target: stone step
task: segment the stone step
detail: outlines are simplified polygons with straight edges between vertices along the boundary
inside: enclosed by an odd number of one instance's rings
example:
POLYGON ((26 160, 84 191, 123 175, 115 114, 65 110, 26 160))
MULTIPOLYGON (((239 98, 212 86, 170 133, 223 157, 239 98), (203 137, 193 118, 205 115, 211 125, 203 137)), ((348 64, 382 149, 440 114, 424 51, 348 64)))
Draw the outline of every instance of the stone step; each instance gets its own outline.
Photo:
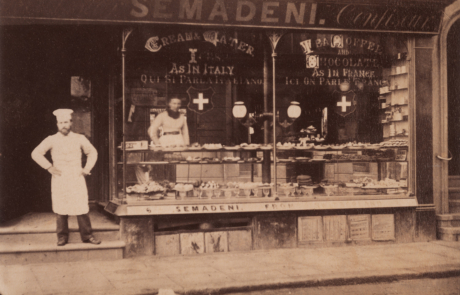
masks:
POLYGON ((459 241, 460 231, 460 227, 438 227, 437 231, 438 237, 439 239, 449 241, 459 241))
POLYGON ((460 200, 450 199, 449 200, 449 212, 452 213, 460 213, 460 200))
POLYGON ((17 264, 49 263, 82 261, 93 260, 108 260, 123 259, 123 253, 125 245, 124 241, 104 241, 100 244, 96 245, 85 243, 70 243, 64 246, 57 246, 56 241, 44 243, 8 243, 0 242, 0 264, 6 265, 17 264))
POLYGON ((460 227, 460 214, 458 213, 454 213, 452 214, 441 214, 436 216, 437 222, 437 226, 440 227, 460 227))
POLYGON ((460 187, 449 187, 448 189, 449 195, 449 199, 453 199, 456 200, 454 199, 460 200, 460 187))
MULTIPOLYGON (((32 243, 37 244, 50 242, 57 241, 57 235, 55 231, 49 232, 24 232, 4 233, 0 233, 0 243, 32 243)), ((93 236, 98 239, 102 241, 115 241, 120 240, 120 233, 118 229, 112 230, 104 230, 98 229, 93 231, 93 236)), ((69 231, 69 243, 77 243, 81 242, 81 239, 79 231, 75 229, 69 231)))
POLYGON ((81 242, 76 216, 69 216, 69 244, 62 246, 57 246, 56 223, 56 215, 51 212, 31 212, 15 219, 4 223, 0 225, 0 264, 20 264, 79 261, 108 259, 106 260, 122 259, 125 245, 124 241, 120 241, 120 227, 115 221, 94 209, 89 213, 93 231, 93 235, 103 242, 99 245, 94 245, 81 242))
POLYGON ((448 177, 448 186, 451 187, 460 187, 460 175, 456 175, 452 176, 452 175, 448 177))

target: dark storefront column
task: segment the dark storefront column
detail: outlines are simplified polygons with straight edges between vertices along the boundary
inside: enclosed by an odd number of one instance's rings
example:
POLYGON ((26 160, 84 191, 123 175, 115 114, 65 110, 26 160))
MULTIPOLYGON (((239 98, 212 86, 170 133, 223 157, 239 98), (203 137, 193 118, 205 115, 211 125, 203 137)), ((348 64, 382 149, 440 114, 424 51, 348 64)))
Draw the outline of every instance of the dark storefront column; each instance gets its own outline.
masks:
POLYGON ((414 46, 415 86, 415 108, 416 119, 415 123, 416 139, 415 149, 416 171, 416 194, 419 205, 416 209, 416 225, 415 240, 418 241, 436 240, 436 216, 433 193, 433 115, 432 111, 433 97, 433 66, 434 37, 416 37, 414 46))

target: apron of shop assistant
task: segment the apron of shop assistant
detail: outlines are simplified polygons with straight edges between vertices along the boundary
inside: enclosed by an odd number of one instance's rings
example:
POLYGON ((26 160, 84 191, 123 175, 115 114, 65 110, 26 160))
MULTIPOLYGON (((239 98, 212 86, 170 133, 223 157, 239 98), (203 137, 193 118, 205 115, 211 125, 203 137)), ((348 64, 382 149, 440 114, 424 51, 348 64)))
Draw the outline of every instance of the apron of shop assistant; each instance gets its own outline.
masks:
POLYGON ((55 213, 63 215, 79 215, 88 213, 89 209, 88 202, 88 194, 85 179, 82 173, 82 167, 81 163, 82 153, 79 135, 71 132, 68 136, 60 136, 57 134, 57 140, 55 141, 51 150, 51 154, 53 161, 53 166, 61 171, 61 176, 52 176, 51 186, 52 192, 52 208, 55 213))
POLYGON ((183 136, 180 131, 175 131, 177 132, 165 132, 159 139, 160 143, 163 147, 178 146, 183 146, 185 145, 184 141, 183 136))

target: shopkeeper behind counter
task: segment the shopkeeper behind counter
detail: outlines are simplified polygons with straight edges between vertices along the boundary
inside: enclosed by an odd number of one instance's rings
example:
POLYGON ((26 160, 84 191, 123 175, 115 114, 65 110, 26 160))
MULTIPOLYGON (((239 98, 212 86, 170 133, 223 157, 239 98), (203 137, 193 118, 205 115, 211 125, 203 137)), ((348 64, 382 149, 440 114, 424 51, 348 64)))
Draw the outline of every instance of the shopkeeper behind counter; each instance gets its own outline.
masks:
POLYGON ((168 100, 168 104, 166 110, 158 115, 148 129, 148 133, 150 137, 155 145, 160 145, 163 147, 188 146, 190 144, 189 139, 189 135, 186 117, 178 111, 181 105, 181 101, 178 97, 173 97, 168 100), (162 135, 160 138, 158 130, 162 126, 162 135))
MULTIPOLYGON (((186 117, 178 111, 181 105, 181 100, 176 97, 168 99, 168 104, 166 110, 158 115, 148 129, 149 136, 155 145, 160 145, 163 147, 172 147, 189 145, 189 135, 186 117), (159 135, 159 130, 161 126, 162 131, 161 138, 159 135)), ((137 165, 135 171, 137 182, 141 184, 150 182, 150 173, 153 168, 149 165, 137 165)))

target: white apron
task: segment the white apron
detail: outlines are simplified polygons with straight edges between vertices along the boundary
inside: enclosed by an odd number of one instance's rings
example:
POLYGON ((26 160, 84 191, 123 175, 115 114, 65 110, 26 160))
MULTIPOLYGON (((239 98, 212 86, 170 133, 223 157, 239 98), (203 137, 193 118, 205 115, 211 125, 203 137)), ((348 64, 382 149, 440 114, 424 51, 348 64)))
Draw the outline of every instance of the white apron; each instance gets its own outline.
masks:
POLYGON ((53 162, 53 166, 60 170, 62 174, 61 176, 52 176, 51 186, 52 194, 52 206, 55 213, 63 215, 79 215, 88 213, 89 209, 88 202, 88 195, 87 188, 84 176, 81 174, 82 170, 81 162, 82 154, 80 139, 77 134, 73 133, 66 136, 61 136, 55 143, 51 151, 53 162))
POLYGON ((161 136, 159 139, 161 146, 164 147, 176 146, 176 147, 185 145, 184 140, 182 134, 178 133, 180 134, 173 135, 169 135, 169 134, 161 136))
POLYGON ((61 171, 61 176, 52 176, 51 184, 52 200, 52 206, 53 212, 62 215, 79 215, 89 213, 87 185, 85 179, 82 173, 82 151, 88 155, 87 164, 87 168, 91 169, 95 164, 97 157, 97 152, 88 140, 82 135, 71 132, 66 137, 59 133, 48 137, 36 148, 32 154, 37 163, 46 169, 47 164, 51 165, 43 155, 50 149, 53 162, 53 166, 61 171))

